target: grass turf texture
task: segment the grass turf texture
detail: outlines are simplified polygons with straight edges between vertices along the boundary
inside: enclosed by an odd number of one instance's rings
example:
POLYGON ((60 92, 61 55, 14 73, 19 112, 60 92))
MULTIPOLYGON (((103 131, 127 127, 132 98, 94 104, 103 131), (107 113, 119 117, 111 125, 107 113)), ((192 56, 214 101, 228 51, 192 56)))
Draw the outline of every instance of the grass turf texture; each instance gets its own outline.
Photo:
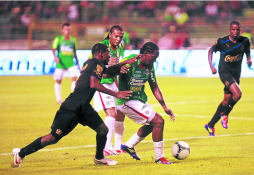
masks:
MULTIPOLYGON (((252 174, 254 171, 254 131, 253 127, 254 121, 253 113, 254 95, 253 91, 254 87, 254 78, 242 78, 240 86, 243 92, 242 98, 236 105, 229 116, 229 129, 223 129, 219 121, 216 125, 216 137, 209 137, 204 125, 211 119, 223 97, 223 85, 218 78, 195 78, 173 77, 157 77, 157 80, 169 108, 173 110, 176 115, 176 122, 171 122, 170 117, 165 115, 162 108, 158 103, 152 94, 148 84, 146 90, 149 98, 148 102, 153 106, 156 111, 162 115, 165 120, 164 135, 164 152, 169 161, 175 162, 173 165, 159 165, 154 163, 154 149, 151 135, 135 147, 138 154, 141 158, 141 162, 133 159, 127 154, 108 157, 117 160, 119 165, 113 166, 94 165, 93 160, 95 153, 95 132, 89 128, 79 125, 67 136, 54 145, 51 145, 37 152, 26 157, 20 168, 11 168, 10 164, 13 160, 11 153, 12 149, 16 147, 21 148, 25 146, 41 136, 48 134, 55 114, 59 107, 55 100, 54 87, 54 81, 52 76, 0 76, 1 87, 0 96, 0 137, 1 142, 0 147, 0 174, 108 174, 227 174, 252 174), (175 142, 181 140, 190 144, 191 154, 186 160, 178 160, 173 157, 171 153, 171 147, 175 142)), ((138 130, 139 126, 126 117, 125 124, 125 129, 123 141, 126 141, 138 130)), ((65 99, 70 94, 70 79, 65 78, 62 83, 62 95, 65 99)), ((102 110, 100 114, 104 120, 105 114, 102 110)))

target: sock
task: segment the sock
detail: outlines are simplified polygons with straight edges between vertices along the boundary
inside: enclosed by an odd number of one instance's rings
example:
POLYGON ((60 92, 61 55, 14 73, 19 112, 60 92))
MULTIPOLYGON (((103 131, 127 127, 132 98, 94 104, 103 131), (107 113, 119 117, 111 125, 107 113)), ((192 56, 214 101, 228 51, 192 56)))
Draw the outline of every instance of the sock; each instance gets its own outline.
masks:
POLYGON ((103 151, 104 148, 106 143, 107 138, 106 135, 100 136, 98 133, 96 136, 96 154, 95 158, 99 160, 104 158, 103 151))
POLYGON ((155 153, 155 160, 157 160, 163 157, 164 157, 164 149, 163 151, 164 147, 164 141, 159 141, 161 142, 152 142, 154 143, 155 153))
POLYGON ((114 149, 116 150, 120 150, 121 148, 122 141, 123 137, 124 129, 124 122, 122 121, 115 121, 115 140, 114 149))
POLYGON ((109 131, 107 135, 107 139, 106 144, 104 149, 107 150, 113 150, 112 144, 112 140, 114 129, 115 122, 115 118, 108 116, 107 115, 104 122, 106 126, 107 126, 109 131))
POLYGON ((41 138, 43 137, 41 137, 37 139, 36 140, 20 150, 19 155, 22 159, 23 158, 28 155, 37 151, 40 149, 44 148, 43 147, 41 143, 41 138))
POLYGON ((136 145, 144 139, 146 138, 144 137, 139 137, 137 133, 136 133, 124 144, 127 146, 131 148, 134 148, 135 144, 136 145))
POLYGON ((56 99, 58 103, 61 103, 62 102, 61 97, 61 84, 55 82, 54 88, 55 90, 56 99))
POLYGON ((73 92, 75 88, 76 82, 77 81, 72 81, 71 86, 71 92, 73 92))
POLYGON ((228 116, 229 112, 230 113, 234 106, 234 105, 238 102, 234 100, 232 96, 229 98, 229 99, 227 104, 223 112, 223 114, 228 116))
POLYGON ((220 120, 220 114, 224 111, 225 107, 226 106, 221 105, 223 104, 221 102, 220 104, 217 109, 217 110, 214 115, 210 122, 209 121, 208 126, 213 128, 216 123, 220 120))

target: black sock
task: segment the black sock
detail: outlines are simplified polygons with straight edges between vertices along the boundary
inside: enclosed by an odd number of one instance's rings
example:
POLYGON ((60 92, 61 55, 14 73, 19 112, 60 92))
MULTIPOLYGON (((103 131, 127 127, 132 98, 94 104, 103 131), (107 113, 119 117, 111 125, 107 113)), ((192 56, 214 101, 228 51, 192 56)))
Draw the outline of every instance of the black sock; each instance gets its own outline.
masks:
POLYGON ((96 136, 97 147, 96 148, 96 154, 95 158, 99 160, 104 158, 103 151, 104 148, 106 143, 107 138, 106 135, 102 136, 101 137, 98 133, 96 136))
POLYGON ((221 112, 223 112, 226 106, 223 106, 221 102, 220 104, 217 109, 217 110, 214 115, 210 122, 209 121, 208 126, 213 128, 216 123, 220 120, 220 116, 221 112))
POLYGON ((35 152, 38 151, 38 150, 43 148, 41 142, 41 138, 43 137, 41 137, 37 139, 36 140, 20 150, 19 155, 21 158, 24 158, 25 156, 35 152))
POLYGON ((232 95, 229 99, 227 104, 223 112, 223 114, 228 116, 229 112, 230 113, 234 106, 237 102, 238 101, 233 100, 233 99, 232 95))

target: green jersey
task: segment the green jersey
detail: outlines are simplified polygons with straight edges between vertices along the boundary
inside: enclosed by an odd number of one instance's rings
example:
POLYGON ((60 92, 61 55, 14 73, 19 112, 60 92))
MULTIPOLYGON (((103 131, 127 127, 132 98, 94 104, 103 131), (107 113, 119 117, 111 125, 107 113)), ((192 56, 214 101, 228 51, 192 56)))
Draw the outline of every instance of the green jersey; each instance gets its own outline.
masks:
POLYGON ((57 50, 58 52, 59 61, 56 66, 56 68, 65 69, 67 69, 73 66, 74 66, 74 60, 73 62, 74 54, 75 53, 77 48, 76 39, 75 37, 69 36, 69 40, 65 40, 63 35, 60 35, 55 38, 53 42, 52 48, 57 50))
MULTIPOLYGON (((119 91, 125 91, 129 90, 133 91, 132 96, 128 99, 121 99, 117 98, 117 105, 121 105, 125 103, 130 100, 138 100, 144 103, 147 102, 147 96, 145 92, 145 88, 144 86, 147 81, 150 83, 156 83, 156 78, 155 73, 154 66, 147 67, 143 67, 140 65, 140 61, 138 58, 137 62, 134 63, 129 66, 131 66, 126 74, 120 74, 119 77, 119 91)), ((124 61, 135 57, 138 54, 131 54, 131 55, 123 59, 122 61, 124 61)))
MULTIPOLYGON (((112 46, 111 48, 111 43, 110 45, 109 39, 106 39, 100 42, 100 43, 104 44, 108 46, 110 50, 110 57, 115 57, 119 58, 120 61, 121 59, 122 58, 123 58, 124 53, 124 49, 121 43, 115 50, 112 46)), ((101 83, 102 84, 104 83, 111 84, 115 82, 116 78, 102 78, 101 83)), ((92 53, 89 57, 89 58, 93 58, 93 57, 92 53)))

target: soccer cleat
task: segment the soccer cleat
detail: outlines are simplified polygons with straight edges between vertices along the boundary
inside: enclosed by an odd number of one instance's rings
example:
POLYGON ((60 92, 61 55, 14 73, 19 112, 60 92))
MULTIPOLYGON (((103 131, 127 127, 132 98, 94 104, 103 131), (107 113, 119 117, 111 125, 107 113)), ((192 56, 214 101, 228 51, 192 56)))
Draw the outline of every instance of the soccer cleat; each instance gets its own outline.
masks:
POLYGON ((122 144, 121 147, 121 149, 128 153, 129 155, 130 153, 130 156, 137 160, 140 160, 140 158, 137 154, 134 148, 130 148, 127 146, 122 144))
POLYGON ((215 128, 213 126, 213 128, 209 126, 208 125, 207 123, 205 126, 205 128, 208 132, 210 136, 215 136, 215 128))
POLYGON ((104 157, 104 158, 99 160, 95 158, 94 159, 94 163, 97 164, 102 164, 110 166, 112 165, 116 165, 118 162, 114 160, 110 159, 106 157, 104 157))
POLYGON ((173 164, 173 163, 168 161, 163 157, 155 161, 155 163, 160 164, 173 164))
POLYGON ((20 149, 18 148, 14 148, 12 152, 12 153, 14 160, 12 165, 14 166, 12 167, 20 167, 20 163, 25 159, 23 157, 22 159, 19 155, 20 149))
POLYGON ((115 151, 109 150, 103 150, 104 157, 105 156, 110 156, 117 155, 121 155, 115 151))
POLYGON ((125 151, 121 149, 119 150, 115 150, 113 151, 119 154, 125 153, 125 151))
POLYGON ((228 129, 228 116, 226 115, 221 114, 221 122, 222 126, 226 129, 228 129))

